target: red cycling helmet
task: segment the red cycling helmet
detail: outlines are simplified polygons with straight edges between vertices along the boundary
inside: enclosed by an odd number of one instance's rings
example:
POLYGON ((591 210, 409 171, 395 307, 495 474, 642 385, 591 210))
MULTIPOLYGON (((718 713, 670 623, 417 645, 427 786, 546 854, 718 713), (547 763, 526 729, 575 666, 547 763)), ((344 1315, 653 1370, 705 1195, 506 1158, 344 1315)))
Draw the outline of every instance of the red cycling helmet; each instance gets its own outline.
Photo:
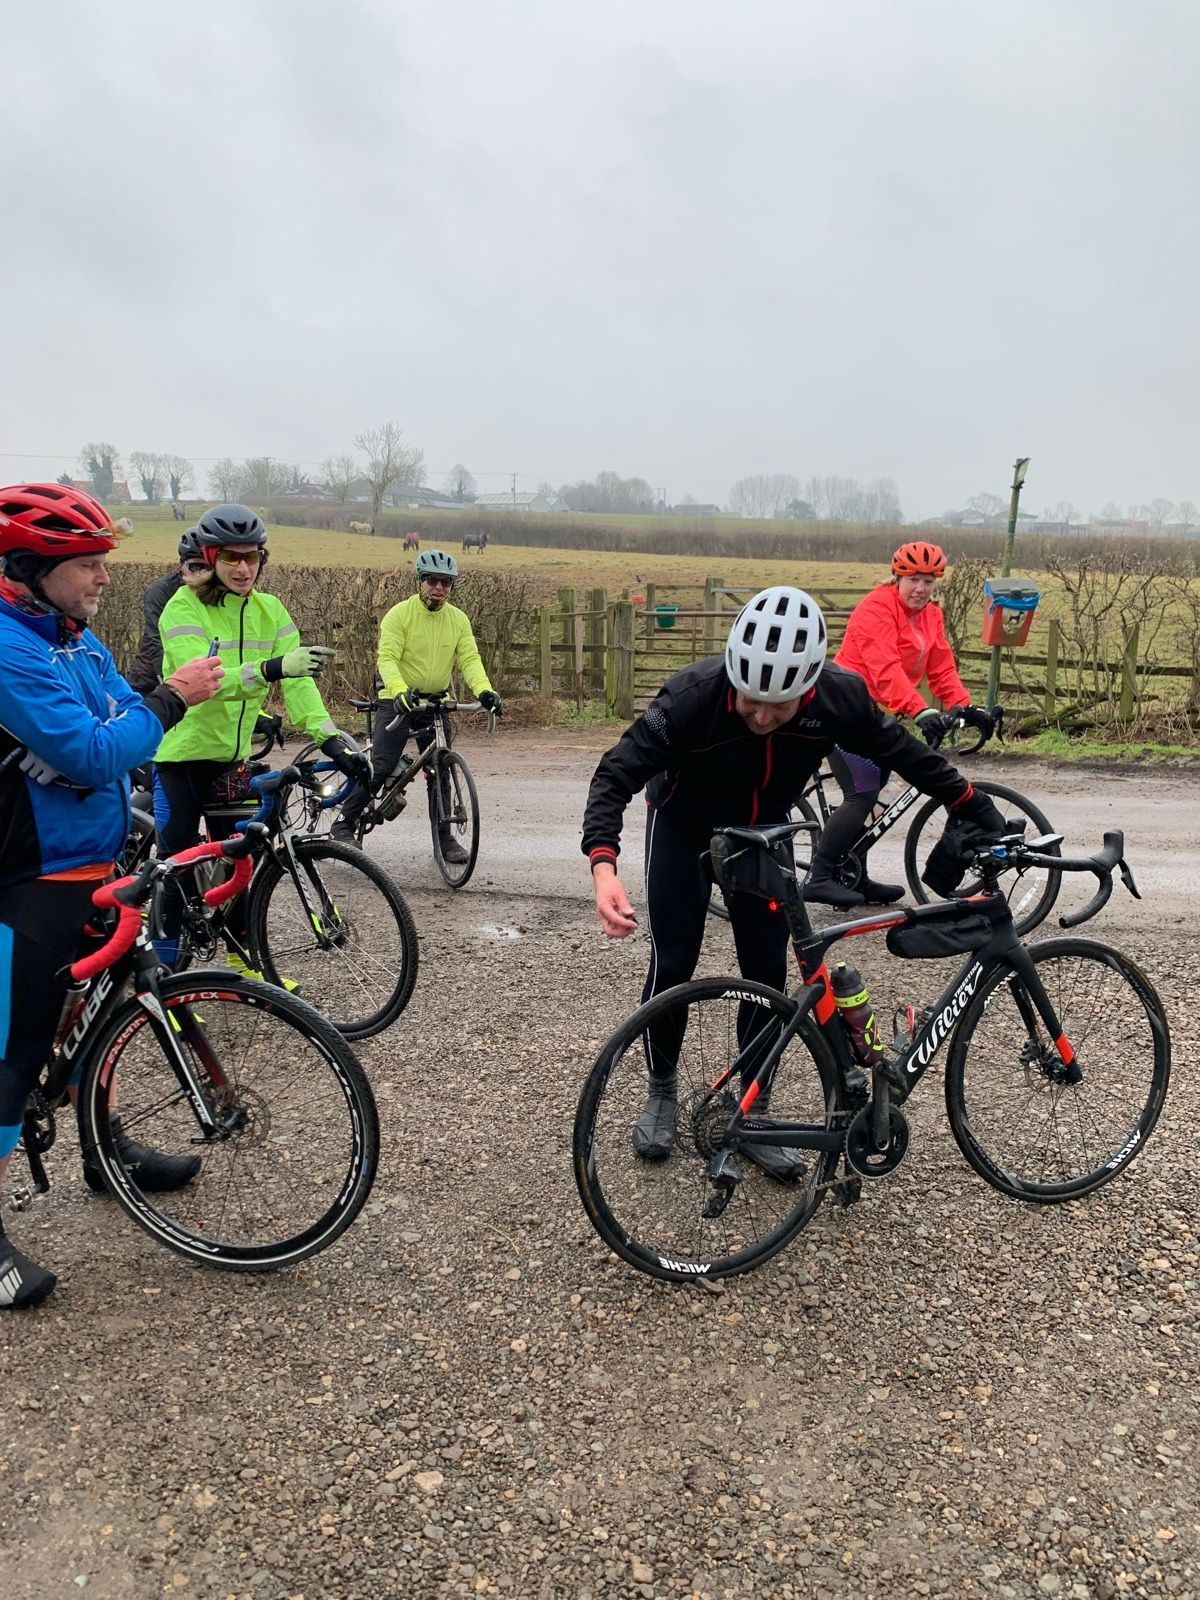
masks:
POLYGON ((891 571, 896 577, 920 575, 938 578, 944 575, 946 568, 945 554, 937 545, 921 540, 913 540, 905 543, 896 550, 891 560, 891 571))
POLYGON ((0 555, 24 550, 54 561, 109 551, 117 547, 119 536, 106 509, 89 494, 73 487, 60 484, 33 483, 0 488, 0 555))

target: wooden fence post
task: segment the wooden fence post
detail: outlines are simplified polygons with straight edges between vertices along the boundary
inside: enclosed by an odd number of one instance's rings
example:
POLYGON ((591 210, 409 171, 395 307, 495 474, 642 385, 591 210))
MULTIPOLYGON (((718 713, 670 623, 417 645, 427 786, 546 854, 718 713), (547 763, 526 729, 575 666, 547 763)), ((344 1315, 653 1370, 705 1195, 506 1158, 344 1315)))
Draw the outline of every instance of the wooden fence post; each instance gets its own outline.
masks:
MULTIPOLYGON (((703 608, 706 613, 719 611, 721 604, 721 599, 725 584, 723 577, 708 577, 705 582, 704 601, 703 608)), ((704 648, 706 656, 717 653, 720 641, 720 619, 715 616, 706 616, 704 620, 704 648)))
POLYGON ((572 629, 573 659, 573 685, 577 710, 581 710, 584 698, 584 618, 577 614, 571 619, 572 629))
POLYGON ((589 653, 586 673, 588 693, 599 698, 606 694, 606 671, 604 654, 607 607, 607 597, 604 588, 592 588, 589 595, 585 634, 585 644, 596 647, 589 653))
POLYGON ((1046 650, 1047 657, 1044 700, 1044 720, 1048 726, 1053 724, 1056 704, 1056 684, 1060 638, 1060 624, 1057 618, 1050 618, 1046 650))
POLYGON ((548 604, 539 604, 536 608, 538 639, 539 693, 544 697, 551 697, 553 688, 552 677, 551 632, 552 613, 548 604))
POLYGON ((1136 668, 1139 637, 1139 626, 1135 623, 1126 635, 1123 648, 1121 667, 1121 687, 1119 707, 1120 718, 1124 722, 1129 722, 1133 718, 1137 694, 1137 677, 1136 668))
POLYGON ((562 615, 562 643, 570 648, 573 640, 572 614, 577 610, 576 597, 576 589, 572 587, 563 587, 558 590, 559 609, 562 615))
POLYGON ((654 583, 647 583, 644 587, 645 625, 645 639, 647 648, 651 647, 653 643, 655 624, 656 587, 654 583))
POLYGON ((607 716, 616 716, 616 684, 617 680, 615 615, 617 602, 613 601, 606 606, 605 617, 604 684, 604 694, 607 716))
POLYGON ((634 622, 634 608, 630 602, 623 600, 615 604, 615 707, 617 715, 622 718, 632 720, 635 714, 634 668, 635 635, 634 622))

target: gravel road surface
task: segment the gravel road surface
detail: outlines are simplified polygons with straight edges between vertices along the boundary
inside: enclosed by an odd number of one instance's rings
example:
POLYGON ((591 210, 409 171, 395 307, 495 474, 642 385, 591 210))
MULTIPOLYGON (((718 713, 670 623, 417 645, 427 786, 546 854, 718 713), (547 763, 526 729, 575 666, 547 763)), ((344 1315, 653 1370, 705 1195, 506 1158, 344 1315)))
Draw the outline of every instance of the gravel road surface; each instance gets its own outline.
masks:
MULTIPOLYGON (((383 1170, 364 1217, 327 1255, 271 1278, 201 1273, 158 1249, 105 1200, 88 1196, 68 1137, 52 1153, 53 1192, 8 1230, 62 1281, 42 1309, 0 1321, 0 1594, 7 1600, 143 1600, 162 1595, 280 1600, 415 1600, 428 1596, 818 1600, 822 1596, 1200 1596, 1200 1375, 1196 995, 1197 771, 1062 770, 1008 758, 986 768, 1036 799, 1081 852, 1121 825, 1146 898, 1138 905, 1121 891, 1087 932, 1111 939, 1148 969, 1168 1006, 1174 1037, 1173 1088, 1155 1136, 1130 1172, 1082 1204, 1036 1210, 996 1195, 963 1164, 946 1125, 936 1069, 909 1103, 914 1134, 908 1161, 848 1211, 824 1205, 805 1234, 765 1270, 717 1287, 658 1285, 611 1259, 582 1214, 570 1171, 570 1128, 580 1083, 600 1042, 637 1000, 648 952, 644 936, 608 944, 595 927, 577 834, 587 780, 607 736, 502 733, 462 743, 480 781, 485 838, 476 879, 457 897, 440 887, 415 807, 367 844, 408 896, 422 939, 418 991, 392 1031, 359 1047, 381 1103, 383 1170)), ((931 994, 940 971, 888 959, 880 940, 856 948, 878 1000, 931 994)), ((728 932, 715 923, 703 970, 730 970, 728 932)), ((641 803, 632 808, 627 860, 637 861, 641 803)))

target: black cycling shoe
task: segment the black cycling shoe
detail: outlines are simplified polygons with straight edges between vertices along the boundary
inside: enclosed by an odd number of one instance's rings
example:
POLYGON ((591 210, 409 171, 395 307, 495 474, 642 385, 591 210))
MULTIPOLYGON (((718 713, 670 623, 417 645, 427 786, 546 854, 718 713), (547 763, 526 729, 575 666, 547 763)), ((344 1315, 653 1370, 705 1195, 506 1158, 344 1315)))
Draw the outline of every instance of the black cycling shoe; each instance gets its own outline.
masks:
MULTIPOLYGON (((128 1170, 133 1181, 144 1192, 170 1192, 180 1189, 197 1176, 201 1168, 200 1155, 169 1155, 158 1152, 127 1136, 122 1129, 118 1117, 113 1117, 111 1124, 122 1165, 128 1170)), ((98 1162, 92 1157, 84 1156, 83 1175, 88 1188, 97 1193, 106 1193, 106 1186, 98 1162)))
POLYGON ((675 1141, 677 1110, 677 1079, 673 1076, 669 1078, 652 1079, 650 1090, 642 1112, 636 1122, 632 1134, 632 1144, 635 1155, 646 1161, 660 1161, 669 1157, 675 1141))
POLYGON ((906 891, 903 886, 879 883, 864 875, 858 880, 858 888, 866 904, 892 904, 902 899, 906 891))
POLYGON ((807 902, 816 902, 847 909, 861 906, 866 903, 864 894, 843 884, 829 874, 818 876, 815 867, 813 872, 803 886, 802 897, 807 902))
POLYGON ((57 1282, 56 1274, 39 1266, 14 1246, 0 1228, 0 1309, 22 1309, 40 1304, 53 1290, 57 1282))
POLYGON ((333 826, 330 831, 330 838, 335 842, 357 848, 359 844, 357 836, 353 828, 348 824, 338 821, 333 826))
POLYGON ((444 837, 440 839, 439 846, 443 860, 448 864, 455 865, 466 864, 470 859, 468 852, 460 845, 456 839, 444 837))
POLYGON ((807 1173, 807 1164, 795 1150, 776 1145, 757 1145, 748 1143, 741 1146, 741 1153, 774 1180, 782 1184, 798 1183, 807 1173))

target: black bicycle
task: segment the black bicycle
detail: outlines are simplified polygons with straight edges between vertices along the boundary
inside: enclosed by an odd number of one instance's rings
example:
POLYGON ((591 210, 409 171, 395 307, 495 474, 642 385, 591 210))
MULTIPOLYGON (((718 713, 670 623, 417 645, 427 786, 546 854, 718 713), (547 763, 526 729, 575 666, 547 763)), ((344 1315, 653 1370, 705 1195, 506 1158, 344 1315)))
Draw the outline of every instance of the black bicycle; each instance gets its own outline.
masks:
MULTIPOLYGON (((412 713, 413 727, 428 726, 433 738, 414 759, 402 754, 394 770, 377 778, 368 801, 353 825, 359 844, 369 831, 397 818, 407 803, 407 790, 421 772, 425 775, 435 860, 443 879, 453 890, 463 887, 472 876, 478 857, 480 824, 476 784, 464 758, 451 747, 450 717, 454 712, 483 710, 478 701, 460 703, 446 691, 421 696, 412 713), (455 841, 463 854, 463 860, 446 859, 446 841, 455 841)), ((291 815, 295 825, 312 834, 330 827, 341 803, 341 795, 314 789, 303 797, 302 810, 291 815)), ((370 744, 375 716, 389 716, 389 729, 399 720, 393 702, 351 698, 349 704, 367 714, 366 744, 370 744)), ((297 761, 312 759, 320 747, 310 744, 301 751, 297 761)), ((495 712, 486 712, 488 732, 495 730, 495 712)))
POLYGON ((281 989, 225 970, 166 975, 148 939, 143 915, 160 883, 216 860, 233 866, 232 877, 207 891, 211 907, 240 893, 250 878, 255 857, 270 848, 265 830, 257 827, 235 840, 200 845, 171 859, 151 859, 135 875, 103 886, 92 896, 98 908, 118 913, 104 943, 76 961, 51 1056, 24 1113, 21 1144, 31 1178, 9 1198, 13 1209, 25 1210, 50 1187, 43 1158, 53 1146, 69 1083, 78 1080, 78 1118, 85 1158, 94 1158, 117 1205, 158 1242, 201 1265, 240 1271, 264 1271, 301 1261, 336 1241, 364 1207, 378 1169, 380 1123, 369 1082, 347 1043, 312 1006, 281 989), (138 1138, 166 1154, 201 1158, 197 1177, 175 1193, 149 1193, 138 1187, 137 1168, 123 1165, 119 1145, 121 1134, 138 1138))
MULTIPOLYGON (((903 819, 908 817, 904 851, 904 872, 908 890, 918 905, 935 899, 920 877, 947 821, 944 805, 910 785, 892 801, 879 803, 873 820, 838 865, 836 876, 846 887, 857 888, 868 851, 903 819)), ((1024 937, 1039 925, 1053 908, 1061 887, 1061 871, 1056 866, 1013 859, 997 877, 995 887, 1006 895, 1013 913, 1016 934, 1024 937)), ((1039 807, 1016 790, 989 780, 971 779, 976 790, 992 799, 1010 832, 1023 827, 1028 835, 1048 838, 1053 834, 1051 823, 1039 807)), ((815 838, 843 800, 839 784, 824 763, 790 809, 793 817, 810 824, 815 838)), ((1002 735, 1003 709, 993 708, 993 729, 987 732, 970 726, 960 714, 943 737, 932 742, 961 757, 976 753, 993 735, 1002 735)), ((969 897, 982 892, 982 880, 969 874, 954 892, 956 897, 969 897)), ((708 909, 717 917, 728 918, 724 906, 715 898, 708 909)), ((1041 858, 1056 856, 1058 846, 1040 851, 1041 858)), ((798 865, 807 872, 810 862, 801 860, 798 865)))
MULTIPOLYGON (((418 936, 408 905, 386 870, 355 848, 327 838, 300 838, 284 819, 292 792, 314 792, 327 781, 328 761, 297 762, 279 771, 260 774, 249 781, 260 802, 207 807, 205 818, 264 825, 273 847, 260 853, 247 892, 244 937, 230 927, 229 905, 215 905, 205 897, 221 867, 206 859, 174 888, 184 899, 176 971, 215 960, 223 944, 236 954, 250 971, 311 998, 345 1038, 360 1039, 382 1032, 398 1018, 413 993, 419 966, 418 936)), ((153 847, 153 820, 138 812, 120 866, 126 872, 136 870, 153 847)), ((157 887, 151 915, 153 935, 161 938, 164 883, 157 887)), ((351 786, 339 775, 343 796, 351 786)))
POLYGON ((737 1274, 766 1262, 805 1226, 831 1188, 845 1204, 858 1197, 862 1182, 895 1172, 907 1152, 910 1131, 901 1107, 948 1039, 945 1105, 957 1145, 976 1172, 1005 1195, 1042 1204, 1074 1199, 1101 1187, 1134 1160, 1155 1127, 1168 1088, 1171 1040, 1161 1001, 1140 968, 1110 946, 1074 937, 1022 945, 1000 880, 1012 869, 1094 873, 1101 887, 1088 906, 1059 922, 1069 928, 1095 915, 1110 896, 1115 868, 1136 896, 1119 831, 1108 832, 1098 855, 1072 860, 1058 855, 1059 836, 1024 842, 1018 833, 973 853, 972 867, 983 889, 974 899, 935 902, 811 930, 792 856, 793 825, 721 829, 712 839, 711 861, 722 892, 767 895, 785 914, 802 981, 794 996, 736 976, 699 980, 666 991, 641 1006, 604 1044, 583 1088, 574 1125, 574 1172, 586 1213, 607 1245, 635 1268, 669 1281, 737 1274), (839 940, 885 929, 890 952, 907 960, 966 954, 959 971, 929 1007, 901 1012, 891 1048, 872 1050, 868 1078, 858 1066, 833 991, 825 955, 839 940), (675 1084, 676 1124, 668 1157, 653 1164, 635 1154, 630 1137, 652 1081, 675 1084), (754 1158, 769 1146, 803 1154, 791 1165, 792 1181, 777 1181, 754 1158))

